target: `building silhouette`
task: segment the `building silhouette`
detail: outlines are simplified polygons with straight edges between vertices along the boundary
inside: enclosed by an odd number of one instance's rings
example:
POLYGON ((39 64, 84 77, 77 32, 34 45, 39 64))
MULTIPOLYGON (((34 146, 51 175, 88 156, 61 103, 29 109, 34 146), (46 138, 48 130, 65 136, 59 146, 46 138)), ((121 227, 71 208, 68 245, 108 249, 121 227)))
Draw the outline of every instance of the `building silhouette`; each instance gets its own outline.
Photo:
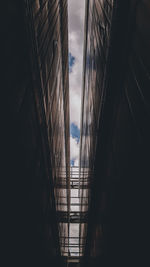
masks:
MULTIPOLYGON (((7 244, 5 262, 6 266, 12 265, 19 266, 61 266, 61 262, 62 248, 60 240, 61 233, 67 237, 68 233, 68 229, 65 224, 61 223, 61 216, 57 216, 60 208, 61 196, 69 203, 69 173, 70 169, 69 124, 69 92, 68 69, 68 40, 67 1, 49 0, 22 1, 18 0, 12 1, 7 0, 4 4, 3 15, 4 24, 3 29, 4 35, 3 64, 4 76, 2 97, 3 101, 4 119, 4 135, 3 137, 4 149, 3 159, 4 163, 6 187, 5 201, 7 220, 7 233, 5 240, 7 244), (63 182, 64 190, 59 189, 62 185, 63 182), (63 176, 63 181, 59 178, 63 176)), ((67 203, 66 213, 66 218, 68 218, 69 207, 67 203)))
POLYGON ((80 161, 80 170, 87 169, 91 175, 89 178, 89 190, 87 190, 87 196, 89 200, 89 209, 87 223, 88 227, 83 234, 87 236, 84 252, 84 266, 134 266, 140 263, 142 266, 149 262, 147 242, 149 239, 149 224, 148 213, 150 200, 148 190, 150 172, 149 169, 150 129, 149 118, 150 96, 149 92, 150 84, 150 54, 149 50, 150 40, 150 6, 149 1, 145 1, 95 0, 96 1, 86 0, 85 34, 84 57, 83 86, 82 109, 81 136, 80 161))

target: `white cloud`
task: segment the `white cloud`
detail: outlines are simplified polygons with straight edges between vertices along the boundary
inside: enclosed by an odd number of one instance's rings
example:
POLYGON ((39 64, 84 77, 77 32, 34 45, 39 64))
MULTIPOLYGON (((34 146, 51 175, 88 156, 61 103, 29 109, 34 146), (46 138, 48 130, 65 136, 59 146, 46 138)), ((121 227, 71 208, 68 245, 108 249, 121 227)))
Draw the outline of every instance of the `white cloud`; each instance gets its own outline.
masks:
POLYGON ((75 91, 76 90, 71 90, 70 93, 70 98, 71 114, 71 123, 73 123, 78 126, 79 129, 80 127, 80 107, 81 101, 80 94, 75 91))
POLYGON ((79 143, 77 143, 76 139, 71 137, 70 138, 70 156, 71 160, 77 160, 79 157, 79 143))
POLYGON ((84 30, 84 24, 85 4, 85 0, 69 0, 68 3, 68 9, 69 31, 69 51, 75 58, 75 63, 69 76, 70 90, 70 116, 71 122, 75 123, 80 129, 80 123, 81 101, 82 79, 83 54, 83 50, 84 30))
POLYGON ((85 4, 85 0, 68 0, 68 4, 69 22, 69 32, 78 32, 79 39, 81 40, 82 43, 83 37, 82 30, 84 22, 85 4))
POLYGON ((74 162, 74 166, 79 166, 79 159, 76 159, 74 162))

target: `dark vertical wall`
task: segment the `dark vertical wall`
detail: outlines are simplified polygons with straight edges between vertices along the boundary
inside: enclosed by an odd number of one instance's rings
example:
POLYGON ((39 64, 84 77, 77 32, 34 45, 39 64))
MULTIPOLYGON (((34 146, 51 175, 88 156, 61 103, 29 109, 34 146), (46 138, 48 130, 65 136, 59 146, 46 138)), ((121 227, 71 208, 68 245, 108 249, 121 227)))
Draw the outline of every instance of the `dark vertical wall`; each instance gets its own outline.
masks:
MULTIPOLYGON (((54 50, 57 39, 48 38, 53 41, 46 57, 37 57, 38 49, 44 40, 47 46, 47 33, 52 35, 52 30, 48 32, 44 29, 42 38, 38 39, 38 33, 41 33, 42 22, 46 18, 43 14, 49 11, 49 22, 46 26, 53 25, 55 33, 55 28, 60 31, 59 25, 55 25, 55 8, 59 3, 55 1, 5 1, 2 17, 5 22, 2 30, 3 36, 2 40, 3 48, 2 62, 3 74, 3 81, 1 85, 1 95, 3 112, 2 137, 3 148, 2 152, 4 172, 2 176, 5 186, 3 208, 4 206, 5 230, 5 243, 4 247, 6 252, 5 261, 6 267, 10 264, 16 266, 60 266, 60 252, 58 236, 58 225, 56 219, 56 209, 54 197, 53 174, 54 173, 51 154, 55 139, 51 139, 52 132, 51 127, 51 122, 45 120, 52 115, 48 109, 50 104, 52 93, 53 81, 56 74, 53 69, 48 77, 48 72, 51 60, 56 62, 57 53, 54 50), (40 60, 45 60, 42 66, 46 68, 39 71, 40 60), (51 76, 47 87, 42 86, 51 76), (44 102, 45 100, 47 105, 45 110, 44 102), (43 88, 45 90, 43 95, 42 93, 43 88), (39 42, 37 47, 37 38, 39 42)), ((42 55, 46 52, 46 48, 43 48, 42 55)), ((62 115, 64 121, 64 114, 62 110, 62 115)))
MULTIPOLYGON (((149 263, 148 243, 149 235, 149 219, 148 215, 149 205, 149 178, 150 174, 149 167, 149 151, 150 147, 149 134, 150 136, 149 115, 150 100, 149 89, 150 86, 149 77, 150 70, 149 65, 150 59, 149 48, 149 31, 150 27, 149 14, 149 1, 114 1, 114 8, 111 29, 111 35, 108 54, 105 77, 105 82, 102 88, 105 92, 105 96, 100 116, 96 154, 94 165, 94 181, 92 185, 92 193, 91 208, 89 216, 89 227, 85 257, 85 266, 134 266, 140 263, 142 266, 149 263)), ((97 69, 97 75, 102 75, 98 71, 97 69)))

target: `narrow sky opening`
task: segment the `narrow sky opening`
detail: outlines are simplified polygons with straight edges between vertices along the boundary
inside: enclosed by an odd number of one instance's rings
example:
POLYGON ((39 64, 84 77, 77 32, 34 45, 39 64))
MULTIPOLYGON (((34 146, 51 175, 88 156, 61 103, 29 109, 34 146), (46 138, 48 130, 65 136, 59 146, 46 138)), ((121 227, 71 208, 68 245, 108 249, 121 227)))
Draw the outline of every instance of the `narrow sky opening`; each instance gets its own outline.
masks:
MULTIPOLYGON (((70 174, 70 182, 72 187, 70 197, 70 217, 72 213, 76 218, 76 219, 80 219, 79 213, 80 211, 80 197, 81 193, 79 187, 79 156, 80 134, 80 128, 81 106, 81 93, 82 89, 83 55, 84 26, 85 6, 85 0, 68 0, 68 19, 69 41, 69 81, 70 103, 70 163, 71 167, 70 174)), ((69 223, 69 255, 78 257, 83 255, 80 249, 80 223, 69 223), (74 246, 71 246, 73 242, 74 246)))
POLYGON ((81 103, 82 80, 83 57, 83 49, 84 31, 84 27, 85 5, 85 0, 68 0, 68 18, 69 40, 69 81, 70 87, 69 85, 70 91, 70 135, 71 133, 70 140, 70 150, 71 166, 79 166, 79 151, 80 129, 80 125, 81 103))

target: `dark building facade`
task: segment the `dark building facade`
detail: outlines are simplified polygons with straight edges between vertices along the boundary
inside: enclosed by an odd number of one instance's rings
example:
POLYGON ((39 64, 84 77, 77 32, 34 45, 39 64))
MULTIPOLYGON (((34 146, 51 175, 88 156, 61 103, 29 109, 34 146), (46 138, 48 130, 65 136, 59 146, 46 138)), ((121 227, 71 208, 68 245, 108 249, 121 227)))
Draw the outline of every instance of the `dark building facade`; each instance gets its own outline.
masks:
POLYGON ((149 91, 150 85, 150 54, 149 50, 150 40, 150 2, 145 0, 138 1, 130 0, 124 1, 116 0, 112 1, 108 0, 86 0, 85 36, 84 57, 83 89, 82 108, 81 138, 80 159, 80 173, 84 168, 88 168, 91 174, 89 178, 90 190, 86 191, 89 199, 88 226, 86 233, 87 237, 84 252, 84 266, 134 266, 140 263, 142 265, 149 263, 148 243, 149 237, 149 221, 148 214, 150 198, 149 195, 149 180, 150 172, 149 168, 150 130, 150 120, 149 116, 150 100, 150 95, 149 91))
POLYGON ((69 214, 69 175, 70 169, 69 140, 69 93, 68 70, 68 56, 67 1, 63 0, 61 1, 57 0, 11 1, 7 0, 4 4, 3 15, 5 22, 3 29, 4 36, 3 39, 4 46, 3 53, 3 67, 4 73, 3 80, 4 88, 1 92, 3 103, 3 110, 6 110, 4 117, 3 135, 4 151, 3 155, 5 174, 6 188, 5 203, 6 207, 7 221, 6 253, 5 262, 10 261, 11 265, 20 266, 60 266, 63 253, 60 238, 68 235, 68 227, 61 223, 61 202, 66 201, 66 215, 67 221, 69 214))

